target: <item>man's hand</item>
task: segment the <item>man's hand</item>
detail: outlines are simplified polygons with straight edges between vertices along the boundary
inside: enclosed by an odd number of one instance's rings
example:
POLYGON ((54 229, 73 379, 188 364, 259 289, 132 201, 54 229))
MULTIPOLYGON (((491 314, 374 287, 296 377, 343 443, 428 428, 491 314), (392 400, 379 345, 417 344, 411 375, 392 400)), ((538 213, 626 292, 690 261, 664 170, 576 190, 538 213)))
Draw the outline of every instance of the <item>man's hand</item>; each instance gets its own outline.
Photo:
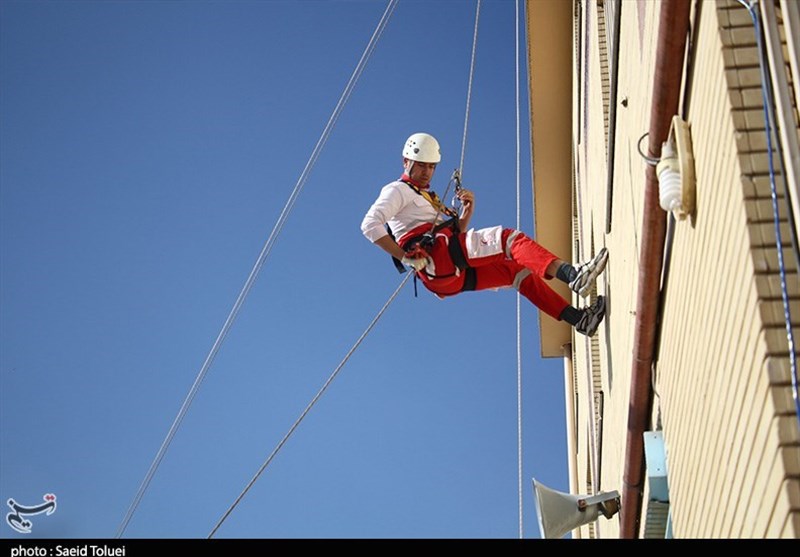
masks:
POLYGON ((472 210, 474 202, 474 194, 472 191, 461 188, 457 194, 457 197, 461 202, 465 210, 468 209, 472 210))
POLYGON ((429 255, 421 246, 417 245, 407 251, 401 261, 405 265, 412 267, 416 271, 421 271, 426 267, 429 261, 429 255))
POLYGON ((470 221, 474 212, 474 194, 472 191, 464 189, 460 189, 456 196, 460 201, 462 205, 462 208, 459 220, 460 230, 465 231, 468 229, 470 221))

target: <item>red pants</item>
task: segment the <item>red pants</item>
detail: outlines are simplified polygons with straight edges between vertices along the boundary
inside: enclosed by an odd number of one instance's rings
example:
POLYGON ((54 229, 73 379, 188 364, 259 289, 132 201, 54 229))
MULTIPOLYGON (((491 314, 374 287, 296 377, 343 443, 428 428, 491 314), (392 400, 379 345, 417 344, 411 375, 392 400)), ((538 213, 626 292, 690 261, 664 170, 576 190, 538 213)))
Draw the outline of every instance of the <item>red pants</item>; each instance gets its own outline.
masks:
MULTIPOLYGON (((426 249, 434 262, 424 270, 417 273, 427 289, 442 297, 455 295, 463 291, 467 271, 458 271, 449 253, 449 242, 458 240, 469 266, 474 269, 476 281, 474 290, 480 290, 513 287, 540 309, 556 320, 570 303, 545 283, 551 278, 545 270, 557 257, 523 233, 512 229, 498 229, 494 236, 498 241, 496 250, 489 249, 489 255, 477 253, 475 245, 482 241, 474 236, 467 242, 468 233, 461 233, 455 238, 451 229, 446 228, 436 233, 433 247, 426 249)), ((401 242, 430 230, 430 225, 423 225, 405 235, 401 242)))

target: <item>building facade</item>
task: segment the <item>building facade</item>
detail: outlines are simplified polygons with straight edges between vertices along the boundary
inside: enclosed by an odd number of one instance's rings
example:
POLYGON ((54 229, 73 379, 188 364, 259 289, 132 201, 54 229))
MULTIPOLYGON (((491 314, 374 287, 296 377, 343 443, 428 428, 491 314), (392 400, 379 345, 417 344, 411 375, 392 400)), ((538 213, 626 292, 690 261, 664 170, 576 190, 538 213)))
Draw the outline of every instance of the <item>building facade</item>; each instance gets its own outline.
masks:
POLYGON ((607 246, 610 260, 592 295, 607 296, 607 318, 594 338, 575 336, 566 325, 542 318, 542 356, 564 359, 571 493, 590 495, 618 491, 620 508, 612 517, 574 525, 572 538, 800 538, 800 426, 797 393, 800 317, 798 226, 800 219, 800 132, 797 85, 800 81, 800 3, 790 0, 531 0, 526 5, 528 37, 536 238, 557 253, 571 253, 574 260, 585 260, 607 246))

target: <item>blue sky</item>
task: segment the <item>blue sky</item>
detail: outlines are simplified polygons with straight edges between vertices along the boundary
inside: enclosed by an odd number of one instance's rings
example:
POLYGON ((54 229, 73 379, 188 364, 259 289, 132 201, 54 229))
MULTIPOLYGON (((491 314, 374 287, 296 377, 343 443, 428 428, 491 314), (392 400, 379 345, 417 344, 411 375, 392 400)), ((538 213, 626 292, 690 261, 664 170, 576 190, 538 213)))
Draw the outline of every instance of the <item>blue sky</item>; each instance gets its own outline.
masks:
MULTIPOLYGON (((46 492, 57 495, 57 512, 33 517, 32 538, 110 538, 114 537, 384 12, 387 2, 362 0, 164 1, 2 1, 0 10, 0 499, 36 506, 46 492)), ((381 187, 401 174, 401 146, 409 134, 425 130, 440 139, 444 155, 432 185, 441 195, 460 160, 476 3, 468 0, 400 0, 260 273, 128 525, 124 538, 206 538, 403 280, 384 253, 363 238, 358 225, 381 187)), ((471 293, 442 301, 409 281, 256 482, 221 525, 215 538, 518 538, 519 533, 517 424, 517 299, 514 291, 471 293)), ((463 173, 464 186, 476 192, 475 227, 516 224, 515 2, 508 0, 482 1, 463 173)), ((538 309, 521 305, 524 537, 539 538, 531 480, 568 492, 562 361, 539 358, 538 309)), ((522 50, 521 229, 533 234, 525 54, 522 50)), ((3 521, 1 538, 22 538, 3 521)))

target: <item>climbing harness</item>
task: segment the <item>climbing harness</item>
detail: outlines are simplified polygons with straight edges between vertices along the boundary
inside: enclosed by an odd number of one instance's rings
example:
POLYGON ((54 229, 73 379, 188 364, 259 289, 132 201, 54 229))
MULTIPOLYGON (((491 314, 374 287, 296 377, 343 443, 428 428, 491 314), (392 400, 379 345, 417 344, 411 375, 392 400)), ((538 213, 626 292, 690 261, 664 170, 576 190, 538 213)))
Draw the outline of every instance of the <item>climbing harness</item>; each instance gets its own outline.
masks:
MULTIPOLYGON (((424 248, 428 248, 433 245, 434 233, 443 228, 453 226, 458 227, 458 214, 455 210, 448 207, 443 203, 436 193, 428 189, 421 189, 410 181, 401 179, 400 181, 406 184, 417 194, 421 196, 429 202, 437 212, 431 230, 422 235, 413 238, 414 242, 408 241, 404 243, 409 247, 401 246, 404 251, 408 251, 415 244, 420 244, 424 248), (444 214, 448 216, 450 220, 438 224, 436 223, 440 214, 444 214)), ((392 257, 395 266, 400 273, 404 273, 406 269, 400 261, 396 258, 392 257)), ((392 239, 397 241, 388 223, 384 226, 392 239)))
MULTIPOLYGON (((430 230, 404 240, 401 249, 408 253, 419 247, 427 252, 434 246, 436 233, 448 229, 451 235, 448 244, 448 251, 456 270, 452 273, 444 275, 435 275, 423 269, 414 274, 414 295, 418 297, 417 276, 421 273, 431 279, 449 278, 464 272, 466 277, 461 291, 475 290, 476 278, 474 269, 470 267, 458 237, 461 232, 459 222, 459 211, 454 207, 449 207, 444 204, 436 193, 430 190, 420 188, 408 180, 401 180, 416 193, 426 199, 437 211, 430 230), (442 222, 437 223, 441 214, 450 218, 442 222)), ((459 170, 455 168, 444 194, 446 196, 452 185, 455 192, 452 205, 456 205, 458 194, 462 189, 459 170)), ((397 258, 391 257, 398 272, 403 273, 408 269, 397 258)), ((387 223, 385 226, 392 239, 396 240, 390 227, 387 223)))
MULTIPOLYGON (((453 273, 437 275, 429 272, 425 269, 414 273, 415 298, 417 294, 417 277, 423 273, 430 280, 449 278, 464 273, 464 282, 460 291, 470 291, 475 289, 476 283, 475 269, 469 265, 459 238, 459 226, 457 218, 452 218, 435 226, 429 231, 406 239, 400 247, 408 253, 420 248, 427 253, 434 245, 437 233, 442 233, 449 236, 447 242, 448 253, 452 262, 456 269, 453 273)), ((435 289, 429 287, 430 290, 436 294, 435 289)))

